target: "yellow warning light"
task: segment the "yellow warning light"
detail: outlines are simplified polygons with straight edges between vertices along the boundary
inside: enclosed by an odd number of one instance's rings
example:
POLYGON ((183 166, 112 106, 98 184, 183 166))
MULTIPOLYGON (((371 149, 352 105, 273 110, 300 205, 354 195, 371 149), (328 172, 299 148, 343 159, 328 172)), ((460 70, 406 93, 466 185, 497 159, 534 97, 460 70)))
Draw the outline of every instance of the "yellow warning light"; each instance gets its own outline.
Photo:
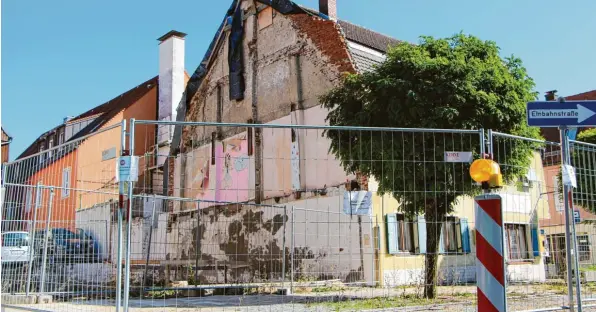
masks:
POLYGON ((489 159, 478 159, 473 162, 470 168, 470 175, 473 180, 478 183, 488 182, 491 187, 499 187, 503 185, 501 173, 499 165, 495 162, 489 159))

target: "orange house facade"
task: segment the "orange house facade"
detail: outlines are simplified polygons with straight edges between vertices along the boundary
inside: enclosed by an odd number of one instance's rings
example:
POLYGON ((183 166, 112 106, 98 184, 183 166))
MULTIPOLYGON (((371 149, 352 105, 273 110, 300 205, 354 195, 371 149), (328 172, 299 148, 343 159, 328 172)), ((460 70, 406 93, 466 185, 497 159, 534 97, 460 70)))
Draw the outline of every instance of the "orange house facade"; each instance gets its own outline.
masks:
MULTIPOLYGON (((81 221, 77 219, 77 211, 117 202, 119 197, 117 170, 117 161, 122 152, 123 124, 127 127, 130 119, 149 120, 175 118, 174 108, 179 104, 172 95, 177 91, 173 86, 182 90, 188 79, 183 67, 183 48, 185 34, 173 31, 160 38, 160 74, 115 97, 111 100, 75 117, 66 117, 63 123, 39 136, 17 159, 12 166, 19 172, 12 180, 22 186, 20 191, 14 192, 11 200, 17 203, 13 219, 26 220, 33 223, 37 229, 46 227, 49 219, 52 228, 66 228, 74 231, 81 221), (182 72, 175 76, 171 72, 182 72)), ((148 155, 139 161, 140 180, 144 180, 144 175, 150 175, 161 172, 159 166, 154 165, 158 147, 157 126, 143 126, 142 130, 135 133, 135 155, 148 155)), ((143 190, 152 190, 152 186, 139 183, 143 190)))
MULTIPOLYGON (((38 168, 27 180, 28 187, 25 196, 25 219, 34 221, 36 228, 44 227, 47 219, 52 221, 52 227, 74 228, 76 210, 90 208, 96 205, 118 200, 118 184, 116 178, 117 168, 116 164, 118 156, 122 154, 122 123, 131 118, 146 120, 156 119, 158 78, 155 77, 132 89, 112 100, 77 117, 65 120, 63 124, 44 134, 29 150, 39 150, 33 156, 26 160, 30 166, 34 164, 38 168)), ((150 138, 155 137, 155 131, 144 131, 144 142, 152 142, 150 138)), ((142 153, 150 152, 153 146, 140 146, 138 143, 135 147, 142 153)))

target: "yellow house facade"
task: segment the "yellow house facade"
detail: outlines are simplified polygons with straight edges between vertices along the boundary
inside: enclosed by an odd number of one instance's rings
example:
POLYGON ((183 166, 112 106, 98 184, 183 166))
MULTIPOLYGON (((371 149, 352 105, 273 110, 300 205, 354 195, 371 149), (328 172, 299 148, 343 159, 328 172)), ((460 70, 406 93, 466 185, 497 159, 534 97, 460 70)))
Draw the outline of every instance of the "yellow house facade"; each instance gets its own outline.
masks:
MULTIPOLYGON (((544 175, 540 153, 535 152, 524 184, 507 186, 497 192, 502 196, 507 266, 507 276, 509 281, 540 282, 545 280, 545 269, 542 255, 543 245, 537 221, 548 217, 548 205, 544 175)), ((373 195, 373 220, 377 220, 378 238, 376 262, 378 266, 375 279, 383 286, 390 287, 401 285, 420 285, 424 283, 426 238, 426 229, 423 215, 411 219, 402 214, 398 200, 387 194, 383 196, 373 195)), ((456 202, 451 213, 443 224, 441 232, 438 265, 438 284, 462 284, 475 282, 475 216, 474 199, 468 196, 461 196, 456 202)), ((372 178, 369 184, 369 190, 375 195, 379 183, 372 178)))

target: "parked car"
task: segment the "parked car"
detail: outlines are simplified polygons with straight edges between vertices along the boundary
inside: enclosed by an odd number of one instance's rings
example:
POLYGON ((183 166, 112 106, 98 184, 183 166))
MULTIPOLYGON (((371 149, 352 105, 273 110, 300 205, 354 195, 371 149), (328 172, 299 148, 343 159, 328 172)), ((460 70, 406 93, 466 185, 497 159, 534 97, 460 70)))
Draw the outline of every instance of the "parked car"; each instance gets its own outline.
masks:
MULTIPOLYGON (((83 262, 96 262, 99 258, 99 253, 92 238, 79 229, 74 232, 65 228, 54 228, 49 230, 47 256, 50 261, 83 262)), ((35 245, 36 257, 41 257, 43 254, 43 249, 46 229, 35 231, 35 245)))
POLYGON ((17 264, 26 263, 30 258, 30 246, 29 233, 22 231, 14 231, 12 232, 5 232, 1 234, 1 253, 0 257, 2 265, 9 264, 17 264))

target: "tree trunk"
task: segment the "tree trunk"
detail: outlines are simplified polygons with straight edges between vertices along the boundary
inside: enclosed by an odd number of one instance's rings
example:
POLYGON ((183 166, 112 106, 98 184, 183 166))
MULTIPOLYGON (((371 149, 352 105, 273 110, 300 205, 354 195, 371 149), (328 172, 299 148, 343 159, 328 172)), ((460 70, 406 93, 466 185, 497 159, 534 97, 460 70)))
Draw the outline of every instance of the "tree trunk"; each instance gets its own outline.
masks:
POLYGON ((440 212, 443 209, 438 209, 433 205, 427 205, 425 213, 426 229, 426 244, 425 267, 425 278, 424 297, 427 298, 432 299, 436 298, 437 270, 440 234, 442 227, 442 221, 444 217, 444 213, 440 212))

